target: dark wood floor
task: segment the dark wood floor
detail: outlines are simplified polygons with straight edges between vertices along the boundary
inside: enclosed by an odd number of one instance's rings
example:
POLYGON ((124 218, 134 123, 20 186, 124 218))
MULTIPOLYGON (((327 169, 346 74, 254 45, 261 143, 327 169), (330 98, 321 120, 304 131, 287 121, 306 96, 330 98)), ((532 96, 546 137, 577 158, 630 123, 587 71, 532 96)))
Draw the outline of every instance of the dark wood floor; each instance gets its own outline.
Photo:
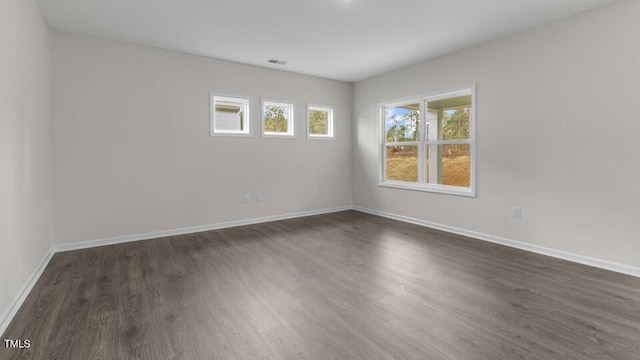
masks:
POLYGON ((28 350, 0 349, 0 359, 363 359, 545 359, 640 359, 640 279, 361 213, 351 211, 56 254, 3 337, 32 340, 28 350))

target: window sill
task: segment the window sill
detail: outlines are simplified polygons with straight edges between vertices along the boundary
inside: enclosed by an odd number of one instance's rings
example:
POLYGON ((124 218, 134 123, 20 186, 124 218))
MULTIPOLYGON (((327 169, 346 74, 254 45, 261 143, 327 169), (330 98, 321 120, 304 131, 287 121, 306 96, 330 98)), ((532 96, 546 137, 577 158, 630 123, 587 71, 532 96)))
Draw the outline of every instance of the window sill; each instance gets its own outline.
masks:
POLYGON ((276 139, 287 139, 294 140, 296 139, 296 135, 294 134, 288 134, 284 133, 280 134, 276 133, 262 133, 261 137, 263 138, 276 139))
POLYGON ((400 189, 418 191, 429 192, 452 195, 468 197, 476 197, 476 193, 472 188, 468 188, 452 186, 443 185, 427 184, 414 184, 405 182, 397 181, 386 181, 377 183, 379 187, 383 187, 400 189))
POLYGON ((230 133, 214 132, 216 133, 211 133, 210 136, 215 137, 253 137, 253 135, 249 133, 239 133, 241 132, 236 133, 228 132, 230 133))
POLYGON ((335 136, 331 135, 312 135, 308 134, 307 137, 307 139, 312 140, 335 140, 335 136))

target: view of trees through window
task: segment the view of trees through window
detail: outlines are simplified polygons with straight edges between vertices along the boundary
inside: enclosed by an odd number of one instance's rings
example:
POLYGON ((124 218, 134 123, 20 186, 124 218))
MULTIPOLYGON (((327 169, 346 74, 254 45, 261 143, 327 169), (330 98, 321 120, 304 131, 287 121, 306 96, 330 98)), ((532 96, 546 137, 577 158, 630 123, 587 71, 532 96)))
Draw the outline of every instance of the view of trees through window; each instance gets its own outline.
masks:
POLYGON ((458 96, 425 102, 421 110, 420 102, 384 107, 385 150, 385 180, 390 180, 416 183, 437 184, 461 187, 470 187, 471 173, 471 95, 466 94, 458 96), (423 131, 425 138, 420 138, 423 131), (421 181, 421 170, 423 173, 421 181))
MULTIPOLYGON (((438 149, 437 153, 441 160, 441 178, 439 182, 444 185, 469 187, 470 183, 471 161, 469 144, 448 144, 444 145, 438 145, 438 149)), ((470 112, 471 108, 468 106, 454 109, 446 109, 443 111, 442 124, 442 140, 463 140, 470 139, 470 112)))
POLYGON ((455 109, 445 109, 443 112, 442 140, 462 140, 470 138, 470 126, 469 119, 470 107, 462 107, 455 109))
POLYGON ((313 135, 328 135, 329 115, 328 111, 317 110, 309 110, 309 133, 313 135))
POLYGON ((334 134, 333 111, 334 111, 333 107, 327 106, 307 104, 308 138, 333 138, 334 134))
POLYGON ((287 133, 289 124, 289 108, 287 107, 275 105, 265 105, 264 110, 264 131, 274 133, 287 133))
POLYGON ((387 142, 412 142, 419 141, 419 123, 420 119, 419 104, 411 104, 406 106, 387 108, 387 125, 386 136, 387 142))
POLYGON ((420 103, 416 103, 393 107, 385 107, 385 113, 386 143, 392 145, 386 147, 387 158, 386 161, 386 175, 387 180, 391 180, 413 182, 418 182, 418 147, 420 139, 420 103))

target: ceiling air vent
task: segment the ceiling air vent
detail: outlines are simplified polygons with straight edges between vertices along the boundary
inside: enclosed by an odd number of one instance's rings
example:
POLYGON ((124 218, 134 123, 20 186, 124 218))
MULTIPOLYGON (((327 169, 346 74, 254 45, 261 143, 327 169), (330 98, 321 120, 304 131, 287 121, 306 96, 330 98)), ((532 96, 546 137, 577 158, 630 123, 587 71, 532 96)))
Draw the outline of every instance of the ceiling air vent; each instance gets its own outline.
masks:
POLYGON ((273 64, 284 65, 285 65, 289 62, 287 61, 280 60, 274 59, 270 59, 266 61, 273 64))

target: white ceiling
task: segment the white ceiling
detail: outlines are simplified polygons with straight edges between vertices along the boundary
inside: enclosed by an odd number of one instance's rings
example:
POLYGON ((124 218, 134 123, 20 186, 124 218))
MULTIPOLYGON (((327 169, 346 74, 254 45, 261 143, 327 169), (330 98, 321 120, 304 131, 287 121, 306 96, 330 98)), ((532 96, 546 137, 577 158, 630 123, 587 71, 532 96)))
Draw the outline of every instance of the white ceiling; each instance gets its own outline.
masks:
POLYGON ((345 81, 356 81, 404 66, 446 54, 467 47, 605 5, 617 0, 296 0, 37 0, 49 25, 55 29, 145 45, 345 81), (287 65, 273 65, 265 62, 271 58, 289 61, 287 65))

